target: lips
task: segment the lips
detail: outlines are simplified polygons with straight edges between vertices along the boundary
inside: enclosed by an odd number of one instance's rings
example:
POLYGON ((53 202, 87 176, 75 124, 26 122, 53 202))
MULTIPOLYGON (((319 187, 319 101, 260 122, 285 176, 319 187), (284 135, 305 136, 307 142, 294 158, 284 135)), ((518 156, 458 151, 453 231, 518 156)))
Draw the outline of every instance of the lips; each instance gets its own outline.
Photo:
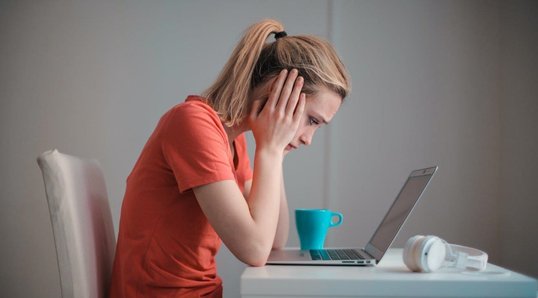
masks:
POLYGON ((297 147, 291 144, 288 144, 285 149, 286 150, 290 151, 296 149, 297 149, 297 147))

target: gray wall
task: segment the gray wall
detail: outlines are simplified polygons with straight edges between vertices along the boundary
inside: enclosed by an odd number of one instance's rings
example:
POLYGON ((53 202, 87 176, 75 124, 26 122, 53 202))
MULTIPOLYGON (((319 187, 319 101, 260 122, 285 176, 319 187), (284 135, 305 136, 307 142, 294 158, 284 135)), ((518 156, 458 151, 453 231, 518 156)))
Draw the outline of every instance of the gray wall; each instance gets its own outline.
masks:
MULTIPOLYGON (((411 234, 436 234, 451 242, 478 247, 489 252, 492 262, 538 277, 537 242, 537 204, 538 133, 538 70, 537 3, 530 1, 304 1, 185 1, 181 2, 109 1, 0 1, 0 148, 2 152, 0 178, 0 297, 58 297, 59 289, 53 240, 41 175, 34 158, 51 147, 75 155, 99 158, 104 167, 116 230, 126 178, 146 140, 162 113, 189 94, 198 93, 213 81, 243 31, 250 24, 266 16, 282 20, 289 34, 313 34, 332 39, 353 77, 353 92, 331 125, 319 131, 312 146, 289 155, 284 166, 291 210, 298 207, 326 207, 344 212, 345 224, 331 232, 328 244, 341 246, 365 244, 412 168, 437 164, 440 170, 394 244, 400 247, 411 234)), ((218 256, 219 271, 223 278, 226 298, 239 296, 239 276, 244 267, 224 248, 218 256)), ((297 237, 292 226, 289 245, 297 245, 297 237)))
POLYGON ((536 213, 538 209, 538 122, 538 2, 533 2, 531 6, 525 2, 502 2, 500 11, 501 27, 501 53, 500 57, 501 97, 500 109, 501 113, 501 168, 499 216, 499 232, 501 263, 538 277, 538 217, 536 213))

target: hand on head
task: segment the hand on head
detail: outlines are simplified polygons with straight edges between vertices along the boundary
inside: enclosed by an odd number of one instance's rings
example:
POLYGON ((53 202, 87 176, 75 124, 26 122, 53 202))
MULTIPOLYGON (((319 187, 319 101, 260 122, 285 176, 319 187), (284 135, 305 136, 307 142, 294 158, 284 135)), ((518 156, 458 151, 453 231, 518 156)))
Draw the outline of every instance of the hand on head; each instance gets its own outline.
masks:
POLYGON ((304 79, 298 76, 298 71, 295 69, 288 71, 284 69, 280 73, 274 82, 267 101, 264 104, 263 100, 255 99, 252 106, 248 120, 254 136, 257 150, 261 148, 283 153, 285 148, 292 140, 299 126, 299 122, 305 106, 305 94, 300 92, 304 83, 304 79))

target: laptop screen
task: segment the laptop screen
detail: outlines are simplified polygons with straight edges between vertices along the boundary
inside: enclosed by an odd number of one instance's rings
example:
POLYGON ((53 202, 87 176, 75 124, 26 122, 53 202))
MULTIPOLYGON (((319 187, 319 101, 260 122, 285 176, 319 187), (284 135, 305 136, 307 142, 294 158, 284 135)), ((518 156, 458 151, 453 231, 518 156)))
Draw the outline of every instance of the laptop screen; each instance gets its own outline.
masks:
POLYGON ((423 192, 436 169, 436 167, 427 169, 413 171, 409 177, 376 231, 372 237, 368 246, 373 246, 373 250, 378 252, 372 255, 379 260, 389 247, 395 238, 397 234, 423 192))

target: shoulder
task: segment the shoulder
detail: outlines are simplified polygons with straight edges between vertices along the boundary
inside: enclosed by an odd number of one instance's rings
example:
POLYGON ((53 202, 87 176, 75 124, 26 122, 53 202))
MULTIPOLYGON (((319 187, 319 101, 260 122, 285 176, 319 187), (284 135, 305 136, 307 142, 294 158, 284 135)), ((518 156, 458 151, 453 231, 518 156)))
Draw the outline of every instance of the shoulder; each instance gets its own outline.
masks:
POLYGON ((217 114, 212 107, 207 104, 202 97, 196 96, 188 96, 184 102, 176 105, 169 110, 164 116, 169 116, 184 117, 189 116, 206 117, 211 119, 220 120, 217 114))
POLYGON ((161 119, 164 129, 166 130, 199 131, 208 130, 224 131, 221 121, 218 115, 211 106, 204 102, 203 98, 196 96, 190 96, 182 103, 178 104, 170 109, 161 119))

